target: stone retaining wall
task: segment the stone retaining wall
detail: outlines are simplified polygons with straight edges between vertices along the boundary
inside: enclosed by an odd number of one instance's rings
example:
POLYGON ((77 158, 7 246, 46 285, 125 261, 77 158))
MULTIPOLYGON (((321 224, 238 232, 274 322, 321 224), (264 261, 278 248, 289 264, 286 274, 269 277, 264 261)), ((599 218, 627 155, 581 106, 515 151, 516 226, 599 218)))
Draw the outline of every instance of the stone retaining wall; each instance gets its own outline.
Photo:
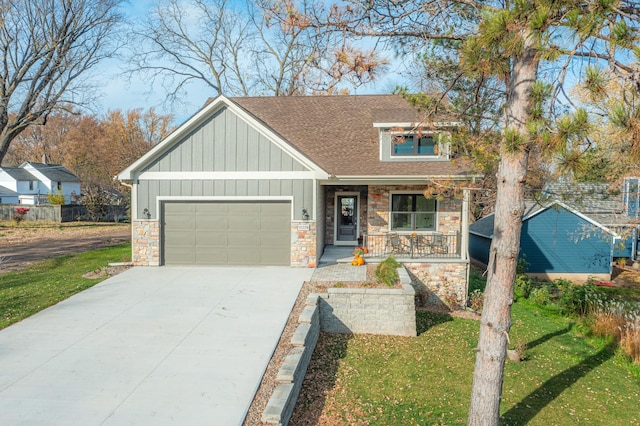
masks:
POLYGON ((321 324, 322 330, 331 333, 355 333, 412 336, 416 336, 415 295, 415 290, 410 284, 410 279, 404 268, 399 268, 398 271, 401 278, 402 289, 340 288, 330 288, 327 294, 320 294, 321 324))
POLYGON ((263 423, 278 425, 287 425, 292 415, 303 381, 320 333, 320 314, 318 304, 318 295, 312 294, 308 296, 306 306, 299 318, 299 324, 292 337, 291 342, 293 347, 280 368, 276 377, 277 386, 268 402, 261 419, 263 423))

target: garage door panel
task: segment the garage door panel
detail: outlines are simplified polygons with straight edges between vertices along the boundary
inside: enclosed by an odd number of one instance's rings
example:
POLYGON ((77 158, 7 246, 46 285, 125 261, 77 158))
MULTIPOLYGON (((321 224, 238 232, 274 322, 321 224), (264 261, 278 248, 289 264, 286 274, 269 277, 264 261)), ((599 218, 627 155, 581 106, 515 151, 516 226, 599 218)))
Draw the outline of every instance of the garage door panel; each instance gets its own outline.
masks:
POLYGON ((209 215, 205 216, 198 216, 196 220, 196 228, 200 230, 226 230, 228 227, 228 221, 226 216, 214 215, 209 215))
POLYGON ((214 202, 168 202, 163 205, 164 218, 163 229, 163 259, 165 264, 230 265, 290 265, 290 248, 291 206, 290 202, 226 202, 216 201, 214 202))
POLYGON ((196 206, 192 203, 171 203, 170 208, 166 209, 165 212, 175 215, 186 215, 193 216, 196 210, 196 206))
POLYGON ((199 231, 195 236, 195 244, 199 247, 204 247, 208 246, 213 247, 226 247, 229 243, 229 238, 226 234, 218 232, 206 231, 199 231))
POLYGON ((247 230, 251 230, 252 232, 256 232, 261 229, 260 224, 260 218, 255 216, 234 216, 228 218, 228 230, 231 232, 242 232, 247 230))

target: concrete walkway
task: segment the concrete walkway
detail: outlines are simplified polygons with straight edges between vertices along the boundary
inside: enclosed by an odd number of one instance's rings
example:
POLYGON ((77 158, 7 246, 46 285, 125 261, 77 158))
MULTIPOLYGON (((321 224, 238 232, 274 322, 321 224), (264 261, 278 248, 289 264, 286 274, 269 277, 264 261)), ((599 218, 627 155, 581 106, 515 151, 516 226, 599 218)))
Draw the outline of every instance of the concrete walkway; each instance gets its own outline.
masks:
POLYGON ((337 246, 329 245, 325 247, 317 268, 314 272, 311 278, 312 281, 336 282, 357 281, 366 281, 366 267, 353 267, 350 262, 353 258, 353 253, 354 247, 337 246))
POLYGON ((8 425, 28 424, 67 425, 199 425, 237 425, 242 422, 303 282, 311 277, 312 270, 300 268, 206 268, 150 267, 132 269, 93 287, 0 332, 0 423, 8 425))

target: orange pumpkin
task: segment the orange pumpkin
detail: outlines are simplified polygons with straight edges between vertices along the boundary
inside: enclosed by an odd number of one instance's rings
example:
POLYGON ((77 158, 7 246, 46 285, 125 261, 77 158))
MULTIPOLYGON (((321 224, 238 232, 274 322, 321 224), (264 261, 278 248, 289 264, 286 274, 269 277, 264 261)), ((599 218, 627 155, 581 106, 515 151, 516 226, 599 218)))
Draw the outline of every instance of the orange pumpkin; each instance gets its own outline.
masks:
POLYGON ((363 257, 358 257, 357 260, 357 266, 361 266, 364 265, 365 261, 363 257))

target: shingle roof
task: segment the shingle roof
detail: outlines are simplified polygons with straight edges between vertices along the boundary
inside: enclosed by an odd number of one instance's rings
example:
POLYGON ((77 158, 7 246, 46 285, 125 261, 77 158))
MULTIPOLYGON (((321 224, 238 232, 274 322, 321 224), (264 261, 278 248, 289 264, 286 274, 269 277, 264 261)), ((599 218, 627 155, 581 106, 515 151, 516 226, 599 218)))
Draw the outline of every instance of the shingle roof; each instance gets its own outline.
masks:
POLYGON ((2 167, 2 170, 12 177, 17 181, 38 181, 38 179, 26 170, 22 168, 8 167, 2 167))
MULTIPOLYGON (((285 140, 328 173, 337 176, 462 176, 471 174, 469 167, 462 161, 394 162, 381 162, 379 151, 379 134, 373 123, 423 122, 423 118, 418 111, 399 95, 360 95, 353 96, 246 97, 230 99, 235 103, 278 134, 285 140)), ((442 121, 451 121, 450 117, 441 116, 428 119, 429 122, 442 121)))
POLYGON ((17 196, 20 195, 16 192, 10 189, 0 185, 0 195, 5 196, 17 196))
POLYGON ((612 191, 610 183, 597 183, 593 182, 583 183, 569 183, 561 182, 548 184, 545 189, 544 194, 549 197, 563 202, 568 205, 583 213, 613 214, 622 212, 623 206, 621 192, 612 191))
POLYGON ((52 181, 69 182, 80 182, 79 178, 73 174, 67 169, 64 166, 56 164, 50 164, 29 162, 22 165, 29 164, 32 166, 45 176, 52 181))

